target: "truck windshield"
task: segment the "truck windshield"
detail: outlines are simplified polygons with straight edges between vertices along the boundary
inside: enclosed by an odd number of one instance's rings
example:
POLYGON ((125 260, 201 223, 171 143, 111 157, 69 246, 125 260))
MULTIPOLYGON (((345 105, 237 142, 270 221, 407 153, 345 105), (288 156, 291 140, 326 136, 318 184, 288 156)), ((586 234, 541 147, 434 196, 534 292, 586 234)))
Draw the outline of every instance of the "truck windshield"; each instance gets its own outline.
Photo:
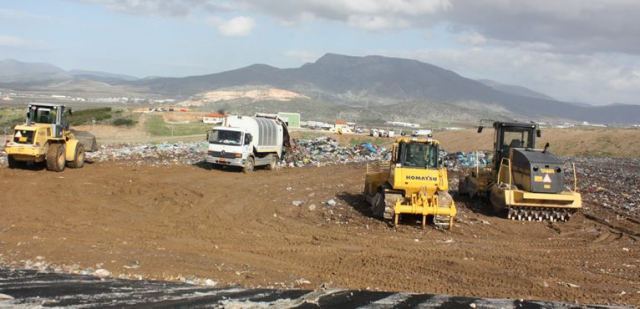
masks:
POLYGON ((437 168, 438 164, 438 146, 430 143, 401 143, 400 146, 401 161, 403 166, 411 167, 426 168, 437 168))
POLYGON ((209 142, 214 144, 233 145, 241 145, 242 133, 238 131, 220 130, 212 130, 209 136, 209 142))

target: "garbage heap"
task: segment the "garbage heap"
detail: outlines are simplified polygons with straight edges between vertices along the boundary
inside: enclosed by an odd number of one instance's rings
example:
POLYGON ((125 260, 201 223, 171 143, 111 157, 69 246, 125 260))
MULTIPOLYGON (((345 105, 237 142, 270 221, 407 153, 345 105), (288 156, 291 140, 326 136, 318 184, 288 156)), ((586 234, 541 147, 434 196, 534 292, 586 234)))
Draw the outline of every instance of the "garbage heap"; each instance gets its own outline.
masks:
POLYGON ((581 192, 583 201, 589 203, 598 204, 615 212, 640 219, 640 159, 636 158, 573 158, 576 165, 579 192, 581 192))
MULTIPOLYGON (((207 152, 207 142, 197 142, 187 143, 179 142, 177 143, 143 144, 130 144, 104 145, 100 146, 98 151, 87 154, 87 159, 96 162, 114 161, 137 165, 147 164, 158 165, 185 164, 195 164, 204 160, 207 152)), ((313 139, 303 139, 295 140, 293 148, 286 151, 279 165, 285 167, 322 166, 332 164, 340 164, 390 159, 390 154, 388 150, 382 147, 369 143, 351 146, 342 146, 335 140, 329 137, 320 137, 313 139)))
POLYGON ((462 169, 474 167, 478 166, 481 168, 488 166, 492 162, 493 156, 493 152, 479 151, 474 151, 472 152, 457 152, 448 154, 444 156, 445 162, 450 169, 454 171, 458 171, 462 169))
POLYGON ((321 166, 332 164, 341 164, 382 160, 389 160, 391 153, 385 148, 369 143, 351 146, 342 146, 334 139, 330 137, 320 137, 313 139, 302 139, 294 140, 294 146, 290 150, 286 152, 279 166, 286 167, 321 166))
POLYGON ((178 143, 144 144, 136 145, 127 144, 109 145, 101 145, 96 152, 87 153, 87 159, 94 162, 117 161, 121 161, 138 165, 145 164, 161 165, 182 164, 194 164, 203 160, 207 150, 207 142, 198 142, 186 143, 180 142, 178 143))

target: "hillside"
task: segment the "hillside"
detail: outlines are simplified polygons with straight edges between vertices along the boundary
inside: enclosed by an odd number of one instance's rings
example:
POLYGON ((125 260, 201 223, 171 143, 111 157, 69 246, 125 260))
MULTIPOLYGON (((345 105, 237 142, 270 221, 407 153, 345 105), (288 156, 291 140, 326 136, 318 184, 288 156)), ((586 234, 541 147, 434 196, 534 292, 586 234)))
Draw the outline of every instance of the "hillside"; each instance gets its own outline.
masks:
MULTIPOLYGON (((0 87, 24 89, 32 91, 59 91, 60 85, 84 94, 94 93, 98 87, 100 95, 120 95, 123 91, 150 96, 162 96, 186 100, 204 97, 209 93, 234 91, 239 88, 248 91, 273 88, 296 93, 306 99, 286 101, 299 104, 287 104, 285 108, 292 112, 304 112, 306 118, 318 119, 317 114, 334 119, 344 111, 349 111, 348 119, 362 121, 404 120, 421 123, 434 122, 455 124, 476 121, 480 118, 530 120, 557 122, 568 121, 616 124, 638 123, 640 116, 640 105, 621 105, 592 106, 559 101, 524 87, 500 84, 492 81, 468 79, 450 70, 415 60, 377 56, 358 57, 333 54, 326 54, 313 63, 308 63, 296 68, 283 69, 263 64, 257 64, 234 70, 205 75, 174 78, 161 77, 137 79, 131 76, 89 71, 67 71, 45 64, 27 64, 14 61, 3 61, 0 68, 5 67, 7 77, 0 81, 0 87)), ((283 107, 274 103, 268 96, 263 100, 253 100, 250 109, 271 112, 281 111, 283 107)), ((220 109, 220 103, 207 104, 202 109, 220 109)), ((233 105, 234 100, 227 100, 221 105, 232 104, 231 110, 237 109, 238 104, 233 105)))
POLYGON ((188 96, 212 90, 243 86, 270 86, 298 92, 317 100, 357 108, 378 111, 384 114, 393 114, 404 118, 409 117, 433 119, 431 112, 442 112, 453 106, 452 112, 444 115, 446 121, 458 121, 462 119, 477 118, 477 114, 485 114, 487 110, 492 118, 512 118, 544 120, 568 120, 604 123, 634 123, 640 119, 640 106, 630 105, 614 105, 594 107, 558 101, 538 96, 514 94, 513 89, 508 93, 486 85, 478 81, 466 78, 454 72, 429 64, 414 60, 376 56, 357 57, 332 54, 327 54, 315 62, 306 64, 298 68, 282 69, 266 65, 254 65, 234 70, 213 74, 180 78, 156 78, 133 81, 129 84, 167 95, 188 96), (403 108, 395 109, 387 107, 393 105, 403 108))
POLYGON ((556 100, 548 95, 542 93, 522 86, 505 84, 491 80, 485 79, 480 79, 478 81, 490 87, 502 92, 515 95, 535 98, 549 100, 556 100))

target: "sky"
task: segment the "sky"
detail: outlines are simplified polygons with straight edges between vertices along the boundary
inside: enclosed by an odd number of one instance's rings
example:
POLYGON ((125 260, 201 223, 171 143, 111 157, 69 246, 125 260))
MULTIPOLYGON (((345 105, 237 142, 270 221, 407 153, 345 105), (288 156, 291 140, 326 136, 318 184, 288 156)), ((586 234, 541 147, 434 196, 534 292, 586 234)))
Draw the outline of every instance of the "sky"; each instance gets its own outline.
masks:
POLYGON ((525 86, 561 100, 597 104, 624 103, 640 105, 640 1, 635 0, 383 0, 80 0, 0 0, 0 59, 50 63, 65 69, 95 70, 138 76, 183 76, 213 73, 259 63, 282 67, 296 67, 315 60, 327 52, 359 56, 381 55, 416 59, 452 70, 466 77, 490 79, 500 82, 525 86))

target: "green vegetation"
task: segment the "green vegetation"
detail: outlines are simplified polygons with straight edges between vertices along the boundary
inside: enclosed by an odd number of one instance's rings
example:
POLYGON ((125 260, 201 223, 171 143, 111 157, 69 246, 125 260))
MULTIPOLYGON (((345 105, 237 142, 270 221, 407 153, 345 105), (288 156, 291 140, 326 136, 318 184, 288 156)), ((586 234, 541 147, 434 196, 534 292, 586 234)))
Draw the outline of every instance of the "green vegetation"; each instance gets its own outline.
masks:
POLYGON ((72 115, 69 117, 70 123, 73 126, 93 123, 93 121, 99 122, 113 118, 112 117, 112 107, 105 107, 103 108, 97 108, 74 111, 72 115))
POLYGON ((147 117, 145 124, 146 131, 155 136, 181 136, 201 134, 205 134, 207 129, 209 126, 203 123, 198 123, 170 124, 165 122, 161 115, 152 115, 147 117))
POLYGON ((137 121, 132 119, 126 118, 120 118, 116 119, 111 123, 115 126, 124 126, 131 127, 138 123, 137 122, 137 121))
POLYGON ((24 112, 22 109, 6 108, 0 108, 0 134, 4 128, 12 128, 16 125, 24 122, 25 120, 24 112))

